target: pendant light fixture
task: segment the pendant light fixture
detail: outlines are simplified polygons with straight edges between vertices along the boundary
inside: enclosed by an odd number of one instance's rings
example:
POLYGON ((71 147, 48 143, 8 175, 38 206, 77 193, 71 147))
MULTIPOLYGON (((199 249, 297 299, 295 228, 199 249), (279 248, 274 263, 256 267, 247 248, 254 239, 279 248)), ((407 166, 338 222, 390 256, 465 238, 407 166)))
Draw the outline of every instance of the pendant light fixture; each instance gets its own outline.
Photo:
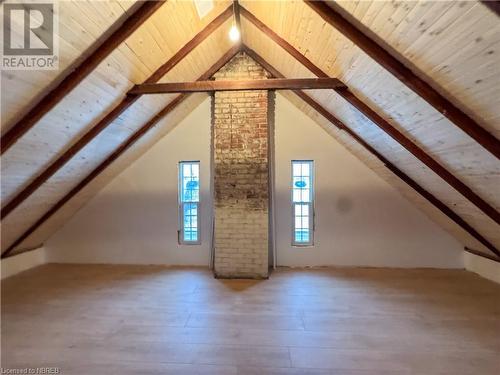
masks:
POLYGON ((231 41, 235 42, 239 41, 240 37, 239 22, 239 12, 238 5, 237 1, 233 1, 233 18, 232 25, 229 32, 229 37, 231 41))

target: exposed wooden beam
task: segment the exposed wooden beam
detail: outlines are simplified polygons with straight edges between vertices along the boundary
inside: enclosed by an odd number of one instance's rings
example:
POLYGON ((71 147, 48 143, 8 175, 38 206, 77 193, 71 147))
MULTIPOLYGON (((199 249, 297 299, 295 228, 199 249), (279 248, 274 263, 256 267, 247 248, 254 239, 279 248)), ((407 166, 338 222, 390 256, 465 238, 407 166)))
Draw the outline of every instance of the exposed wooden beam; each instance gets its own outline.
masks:
POLYGON ((242 36, 242 32, 240 18, 240 8, 238 0, 233 0, 233 9, 235 20, 236 27, 237 27, 240 33, 240 36, 242 36))
MULTIPOLYGON (((332 26, 353 42, 367 54, 403 83, 426 101, 444 116, 475 140, 482 146, 498 158, 500 158, 500 141, 482 127, 474 120, 442 95, 429 84, 419 77, 410 69, 401 62, 402 57, 396 58, 384 48, 341 14, 322 1, 316 1, 304 0, 317 14, 332 26)), ((492 4, 486 4, 493 10, 498 7, 492 4)))
POLYGON ((491 256, 490 254, 486 254, 482 252, 470 248, 466 246, 464 249, 465 251, 478 256, 494 261, 500 263, 500 259, 499 257, 491 256))
POLYGON ((336 92, 373 122, 379 126, 383 131, 396 141, 444 180, 451 186, 497 223, 500 224, 500 213, 492 206, 440 164, 436 161, 423 150, 374 111, 353 93, 349 90, 337 91, 336 92))
MULTIPOLYGON (((463 183, 440 164, 433 159, 428 154, 399 131, 367 105, 353 93, 348 89, 333 89, 342 97, 361 112, 377 126, 421 161, 425 165, 471 202, 495 222, 500 224, 500 213, 471 189, 463 183)), ((328 74, 322 70, 266 25, 259 20, 247 10, 241 6, 241 14, 303 65, 313 73, 319 77, 328 77, 328 74)))
MULTIPOLYGON (((5 258, 20 244, 33 233, 71 199, 77 194, 103 171, 117 159, 153 127, 165 116, 172 111, 187 98, 190 94, 180 94, 165 107, 153 117, 131 136, 88 175, 60 200, 47 212, 31 226, 3 252, 1 258, 5 258)), ((240 46, 238 45, 229 50, 212 66, 198 79, 205 80, 212 76, 240 51, 240 46)))
MULTIPOLYGON (((398 177, 453 221, 487 248, 500 260, 500 251, 490 242, 441 201, 421 186, 393 164, 368 143, 360 136, 346 125, 344 123, 306 93, 300 90, 295 90, 293 92, 336 127, 341 130, 349 134, 352 138, 383 163, 385 167, 398 177)), ((246 46, 243 46, 245 52, 270 73, 273 77, 284 78, 284 75, 280 72, 254 51, 246 46)))
POLYGON ((292 89, 319 89, 348 88, 336 78, 298 78, 296 79, 275 79, 235 80, 228 80, 218 81, 210 80, 206 81, 184 82, 173 82, 165 83, 137 85, 128 93, 138 95, 149 94, 182 93, 226 91, 255 90, 269 90, 292 89))
POLYGON ((162 77, 183 59, 194 49, 199 45, 216 30, 226 21, 230 18, 233 13, 232 6, 228 6, 224 11, 215 18, 202 30, 197 34, 187 43, 171 58, 151 76, 143 83, 154 83, 161 79, 162 77))
MULTIPOLYGON (((127 93, 124 99, 110 112, 52 163, 39 175, 25 187, 10 201, 1 209, 0 218, 3 219, 8 215, 70 160, 76 154, 91 141, 128 108, 140 98, 140 95, 127 93)), ((155 83, 173 68, 186 56, 232 15, 232 7, 230 6, 218 16, 196 35, 173 56, 164 64, 155 71, 144 83, 155 83)))
POLYGON ((146 1, 131 15, 125 21, 122 25, 105 40, 84 60, 53 89, 49 92, 26 114, 20 119, 2 136, 0 141, 1 153, 2 155, 21 137, 28 131, 46 114, 52 109, 87 76, 119 45, 125 40, 151 16, 157 9, 163 5, 164 1, 146 1))
POLYGON ((498 0, 481 0, 481 4, 482 3, 486 6, 493 12, 500 16, 500 1, 498 0))

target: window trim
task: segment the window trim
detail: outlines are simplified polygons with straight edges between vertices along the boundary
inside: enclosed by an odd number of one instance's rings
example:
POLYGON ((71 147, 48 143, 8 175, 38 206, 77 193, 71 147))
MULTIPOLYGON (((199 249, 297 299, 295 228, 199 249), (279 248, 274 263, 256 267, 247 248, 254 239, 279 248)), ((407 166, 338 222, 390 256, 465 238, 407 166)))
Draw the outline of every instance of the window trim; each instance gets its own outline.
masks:
POLYGON ((314 160, 310 159, 292 159, 290 165, 291 170, 290 177, 290 185, 291 215, 292 222, 291 223, 291 247, 314 247, 315 217, 315 175, 314 160), (293 202, 293 167, 294 163, 310 163, 311 185, 310 191, 311 197, 311 202, 293 202), (309 215, 309 242, 296 242, 295 237, 295 209, 297 204, 305 204, 309 205, 310 214, 309 215))
POLYGON ((200 213, 201 195, 201 162, 198 160, 184 160, 178 162, 178 171, 177 175, 178 183, 178 228, 177 232, 178 236, 178 245, 201 245, 201 217, 200 213), (192 164, 194 163, 198 163, 199 183, 199 191, 198 202, 183 202, 181 198, 182 186, 183 181, 181 177, 182 167, 183 164, 192 164), (196 204, 197 220, 197 232, 198 236, 196 241, 190 241, 184 240, 184 204, 196 204))

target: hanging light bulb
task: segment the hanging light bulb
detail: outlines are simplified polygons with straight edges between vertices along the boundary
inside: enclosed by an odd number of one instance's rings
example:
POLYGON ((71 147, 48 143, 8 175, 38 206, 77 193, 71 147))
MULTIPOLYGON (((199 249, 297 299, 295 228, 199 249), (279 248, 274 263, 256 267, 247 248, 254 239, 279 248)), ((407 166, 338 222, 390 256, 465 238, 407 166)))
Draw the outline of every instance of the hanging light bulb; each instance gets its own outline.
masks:
POLYGON ((239 7, 238 2, 237 0, 233 0, 233 17, 232 24, 231 28, 229 32, 229 37, 232 42, 236 42, 239 41, 240 37, 240 32, 238 28, 239 24, 239 18, 240 20, 239 13, 239 7))
POLYGON ((235 42, 239 40, 240 38, 240 33, 236 25, 237 24, 233 24, 229 32, 229 37, 231 41, 235 42))

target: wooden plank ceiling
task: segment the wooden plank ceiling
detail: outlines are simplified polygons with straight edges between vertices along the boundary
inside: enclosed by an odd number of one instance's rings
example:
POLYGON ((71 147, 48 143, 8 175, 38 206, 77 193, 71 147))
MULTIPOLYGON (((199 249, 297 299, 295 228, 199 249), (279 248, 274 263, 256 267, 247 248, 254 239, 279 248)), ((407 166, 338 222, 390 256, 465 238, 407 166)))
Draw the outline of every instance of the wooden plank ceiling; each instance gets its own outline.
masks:
MULTIPOLYGON (((287 78, 316 78, 314 74, 249 20, 248 12, 259 20, 324 73, 345 83, 351 92, 470 190, 492 210, 488 215, 414 155, 333 90, 306 90, 306 94, 356 133, 374 150, 468 223, 496 248, 500 248, 500 229, 494 218, 500 208, 500 164, 493 154, 385 69, 365 52, 332 26, 303 1, 243 1, 240 19, 244 44, 287 78)), ((480 2, 408 2, 342 1, 330 5, 390 52, 399 54, 410 69, 493 136, 500 138, 500 58, 500 18, 480 2)), ((145 81, 232 3, 227 1, 216 2, 213 10, 200 21, 193 2, 170 1, 165 3, 56 106, 40 120, 2 156, 2 207, 9 203, 119 103, 130 88, 145 81)), ((65 76, 63 70, 81 61, 95 43, 113 32, 138 6, 128 2, 61 2, 61 26, 59 32, 62 71, 28 72, 2 72, 2 135, 6 131, 65 76)), ((149 120, 177 96, 172 94, 143 96, 127 109, 28 196, 2 220, 2 251, 8 248, 149 120)), ((205 94, 194 94, 177 106, 142 138, 75 195, 38 228, 17 244, 14 252, 32 248, 42 243, 110 180, 164 135, 205 98, 205 94)), ((346 132, 340 130, 291 92, 283 92, 289 99, 371 168, 468 247, 485 252, 487 248, 412 189, 346 132)), ((171 69, 159 82, 195 81, 233 47, 227 36, 232 20, 227 19, 171 69)))
MULTIPOLYGON (((262 2, 241 1, 242 5, 330 76, 339 78, 359 97, 379 114, 468 186, 497 210, 499 206, 500 166, 497 159, 394 77, 345 37, 328 24, 303 2, 262 2)), ((447 3, 440 17, 434 17, 443 3, 343 2, 339 4, 354 12, 357 8, 364 24, 378 34, 400 53, 408 58, 421 70, 435 72, 431 78, 449 91, 449 80, 460 86, 462 78, 474 72, 475 78, 462 88, 470 94, 457 96, 465 102, 457 104, 493 134, 498 135, 499 81, 497 76, 492 75, 492 64, 498 64, 498 57, 488 53, 499 43, 500 24, 496 16, 480 3, 447 3), (437 80, 439 69, 430 69, 423 63, 419 65, 421 54, 425 54, 432 47, 433 65, 446 65, 446 79, 437 80), (475 39, 462 38, 464 33, 450 28, 467 21, 472 18, 479 30, 473 32, 475 39), (476 97, 485 97, 480 85, 487 85, 489 105, 476 110, 476 97), (472 67, 466 63, 470 59, 477 59, 477 43, 482 43, 482 63, 472 67), (442 52, 442 62, 436 59, 436 51, 442 52), (484 108, 489 108, 490 115, 483 117, 484 108), (404 55, 407 50, 413 51, 413 56, 404 55), (428 26, 424 30, 420 24, 428 26), (496 90, 497 95, 490 95, 496 90), (397 37, 391 38, 397 32, 397 37)), ((359 134, 371 145, 427 190, 444 202, 498 247, 500 243, 500 233, 498 225, 385 133, 333 91, 309 91, 310 95, 359 134)), ((313 77, 312 73, 277 45, 244 17, 242 17, 244 42, 267 60, 287 77, 313 77)), ((308 106, 303 109, 310 114, 314 111, 308 106)), ((469 243, 470 247, 481 248, 477 243, 469 243)), ((458 93, 456 89, 450 93, 452 97, 458 93)))
MULTIPOLYGON (((230 6, 231 2, 218 2, 215 7, 207 16, 200 20, 193 3, 181 1, 166 3, 108 57, 75 89, 2 156, 2 207, 34 179, 122 100, 126 92, 136 84, 142 83, 158 68, 168 60, 216 17, 230 6)), ((132 134, 177 95, 155 95, 141 98, 71 159, 2 221, 2 251, 17 239, 27 228, 33 224, 132 134)), ((231 22, 227 20, 175 66, 160 82, 195 80, 233 46, 227 37, 231 22)), ((4 93, 18 87, 16 79, 2 81, 4 93)), ((92 18, 79 20, 87 35, 93 24, 92 18)), ((106 2, 91 2, 97 17, 106 2)), ((60 38, 69 38, 62 27, 60 38)), ((77 17, 80 11, 76 7, 73 17, 77 17)), ((189 100, 184 105, 197 103, 189 100)), ((51 84, 48 78, 44 84, 51 84)))

